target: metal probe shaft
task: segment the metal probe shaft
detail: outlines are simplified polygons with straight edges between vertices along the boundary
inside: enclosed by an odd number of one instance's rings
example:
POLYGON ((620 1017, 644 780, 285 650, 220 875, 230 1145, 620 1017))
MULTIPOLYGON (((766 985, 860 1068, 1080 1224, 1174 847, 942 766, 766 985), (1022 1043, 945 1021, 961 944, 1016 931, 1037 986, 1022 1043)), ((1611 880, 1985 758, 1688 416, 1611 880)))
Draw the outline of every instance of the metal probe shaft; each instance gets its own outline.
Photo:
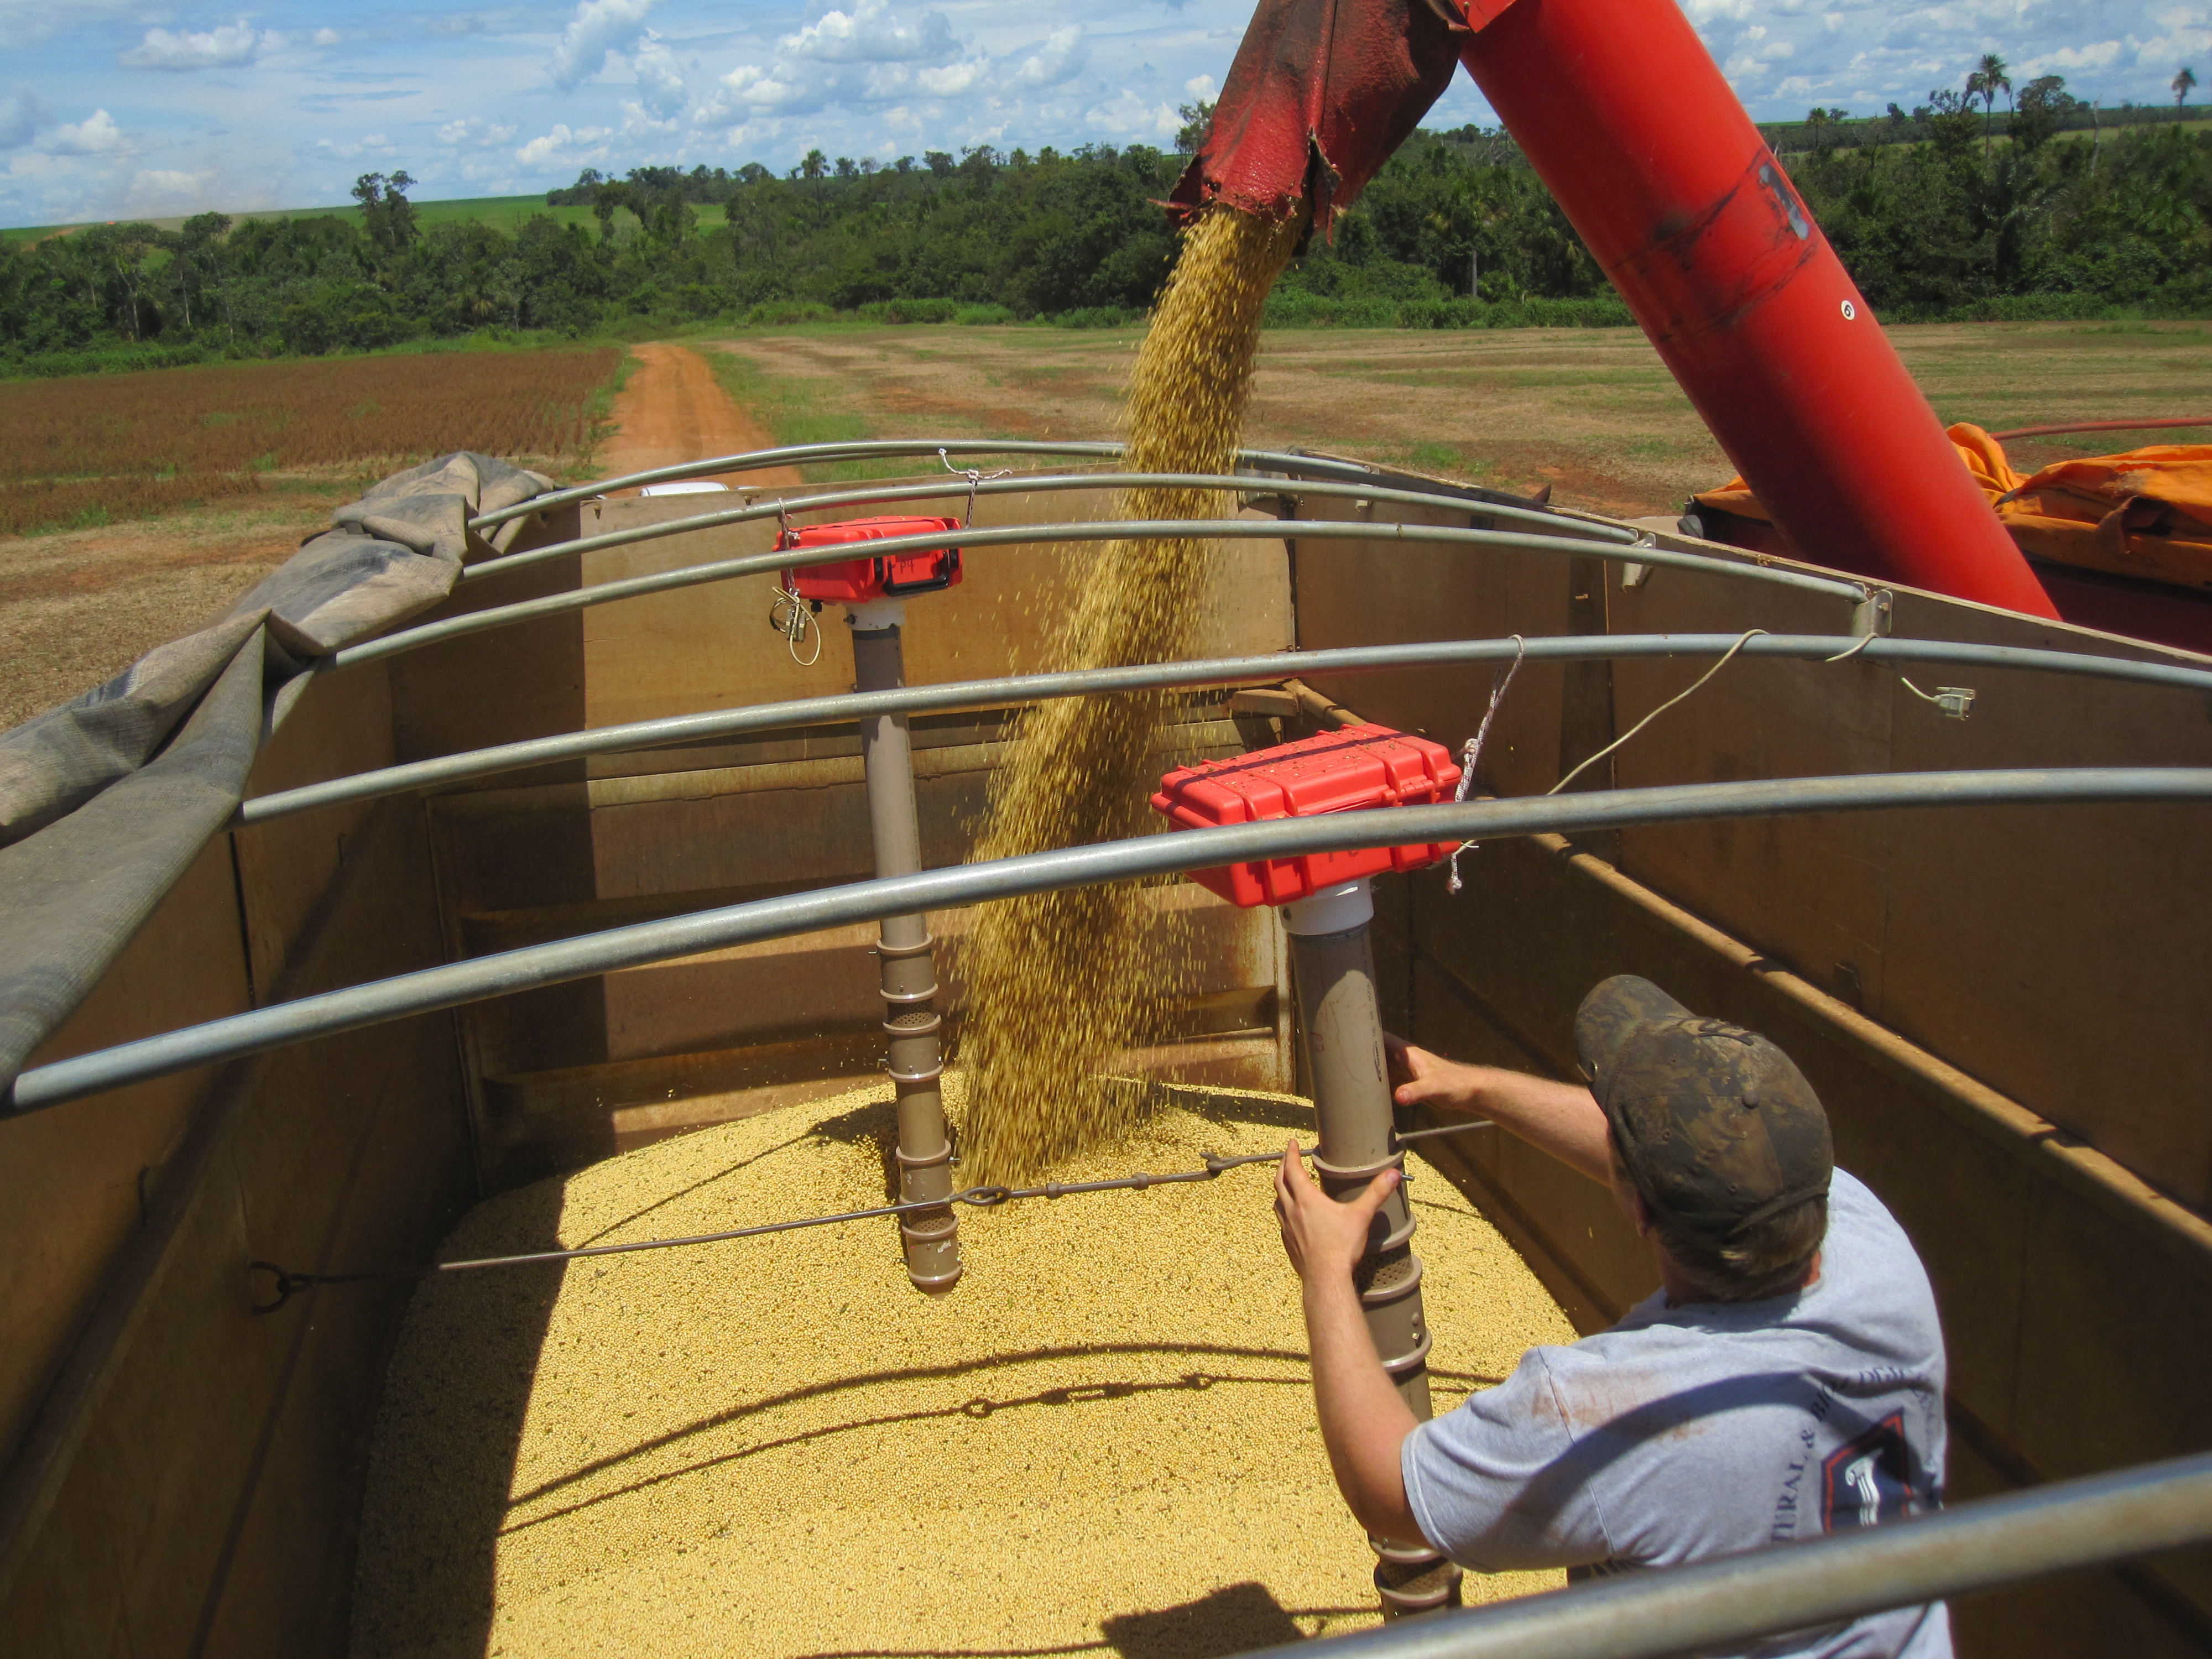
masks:
MULTIPOLYGON (((957 1221, 950 1206, 951 1147, 942 1099, 942 1019, 937 1009, 934 947, 926 914, 916 911, 884 918, 879 924, 878 954, 889 1068, 896 1092, 898 1194, 903 1203, 933 1202, 939 1206, 901 1216, 900 1227, 906 1270, 915 1288, 940 1295, 955 1286, 962 1274, 957 1221)), ((905 714, 894 712, 864 716, 860 724, 877 878, 915 874, 922 866, 908 725, 905 714)), ((851 612, 857 691, 863 694, 897 689, 904 684, 901 629, 896 622, 868 614, 890 607, 873 605, 851 612)))

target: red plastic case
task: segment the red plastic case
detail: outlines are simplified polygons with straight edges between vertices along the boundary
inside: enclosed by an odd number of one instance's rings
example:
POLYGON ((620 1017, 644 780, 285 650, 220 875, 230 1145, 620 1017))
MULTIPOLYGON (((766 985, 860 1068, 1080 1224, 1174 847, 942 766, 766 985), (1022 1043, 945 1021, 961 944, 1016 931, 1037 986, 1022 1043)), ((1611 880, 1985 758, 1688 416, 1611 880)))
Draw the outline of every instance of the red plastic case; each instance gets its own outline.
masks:
MULTIPOLYGON (((857 603, 944 589, 962 580, 961 550, 951 545, 939 549, 915 550, 798 568, 783 572, 784 586, 804 599, 822 602, 857 603)), ((950 517, 886 516, 793 528, 779 537, 777 550, 810 549, 904 536, 958 532, 961 522, 950 517)))
MULTIPOLYGON (((1461 774, 1448 749, 1434 741, 1376 726, 1352 726, 1231 759, 1206 762, 1167 774, 1151 804, 1181 830, 1402 805, 1428 805, 1451 799, 1461 774)), ((1422 867, 1449 856, 1456 843, 1445 842, 1309 855, 1192 872, 1192 878, 1241 907, 1285 903, 1360 877, 1422 867)))

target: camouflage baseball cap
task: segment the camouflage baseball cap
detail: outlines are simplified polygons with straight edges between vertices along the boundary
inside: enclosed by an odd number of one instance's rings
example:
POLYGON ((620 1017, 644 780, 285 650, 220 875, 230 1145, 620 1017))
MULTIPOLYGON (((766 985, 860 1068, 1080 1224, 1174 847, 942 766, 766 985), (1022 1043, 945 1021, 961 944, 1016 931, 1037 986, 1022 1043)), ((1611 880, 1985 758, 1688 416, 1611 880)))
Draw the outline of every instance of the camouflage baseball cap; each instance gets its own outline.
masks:
POLYGON ((1696 1235, 1724 1243, 1765 1218, 1828 1191, 1832 1167, 1831 1129, 1819 1099, 1794 1062, 1765 1038, 1726 1022, 1694 1015, 1648 980, 1620 975, 1597 986, 1582 1003, 1575 1024, 1577 1056, 1608 1121, 1629 1176, 1655 1215, 1696 1235))

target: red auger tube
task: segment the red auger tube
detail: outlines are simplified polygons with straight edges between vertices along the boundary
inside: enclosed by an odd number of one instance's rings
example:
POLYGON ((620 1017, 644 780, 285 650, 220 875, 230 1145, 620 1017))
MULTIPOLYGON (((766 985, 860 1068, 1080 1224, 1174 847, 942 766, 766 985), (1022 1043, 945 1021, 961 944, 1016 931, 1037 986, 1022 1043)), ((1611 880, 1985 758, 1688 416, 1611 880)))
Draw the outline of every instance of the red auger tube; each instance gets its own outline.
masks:
POLYGON ((1812 561, 2049 618, 2057 612, 1957 457, 1936 416, 1878 327, 1869 309, 1674 0, 1473 0, 1474 34, 1456 36, 1467 66, 1729 455, 1794 545, 1812 561))

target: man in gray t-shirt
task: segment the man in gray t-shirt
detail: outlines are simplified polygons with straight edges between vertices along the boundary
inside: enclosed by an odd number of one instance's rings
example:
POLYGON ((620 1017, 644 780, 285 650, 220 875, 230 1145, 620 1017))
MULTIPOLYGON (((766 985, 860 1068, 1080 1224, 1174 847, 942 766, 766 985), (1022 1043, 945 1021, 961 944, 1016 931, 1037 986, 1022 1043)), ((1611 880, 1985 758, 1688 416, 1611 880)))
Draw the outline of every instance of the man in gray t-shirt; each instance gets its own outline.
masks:
MULTIPOLYGON (((1388 1171, 1359 1199, 1332 1204, 1290 1157, 1279 1174, 1277 1210, 1304 1294, 1322 1430, 1339 1486, 1355 1516, 1376 1536, 1425 1542, 1480 1571, 1565 1566, 1584 1573, 1669 1565, 1894 1519, 1940 1506, 1945 1452, 1943 1342, 1926 1273, 1900 1227, 1864 1184, 1833 1167, 1826 1114, 1796 1066, 1762 1036, 1687 1012, 1650 982, 1624 975, 1604 982, 1582 1005, 1575 1035, 1588 1089, 1447 1060, 1393 1040, 1397 1103, 1482 1116, 1607 1184, 1653 1252, 1662 1287, 1612 1328, 1568 1346, 1531 1349, 1510 1377, 1436 1420, 1417 1424, 1381 1367, 1351 1281, 1372 1216, 1398 1177, 1388 1171)), ((1936 1658, 1952 1652, 1947 1610, 1938 1603, 1773 1639, 1759 1654, 1936 1658)))

